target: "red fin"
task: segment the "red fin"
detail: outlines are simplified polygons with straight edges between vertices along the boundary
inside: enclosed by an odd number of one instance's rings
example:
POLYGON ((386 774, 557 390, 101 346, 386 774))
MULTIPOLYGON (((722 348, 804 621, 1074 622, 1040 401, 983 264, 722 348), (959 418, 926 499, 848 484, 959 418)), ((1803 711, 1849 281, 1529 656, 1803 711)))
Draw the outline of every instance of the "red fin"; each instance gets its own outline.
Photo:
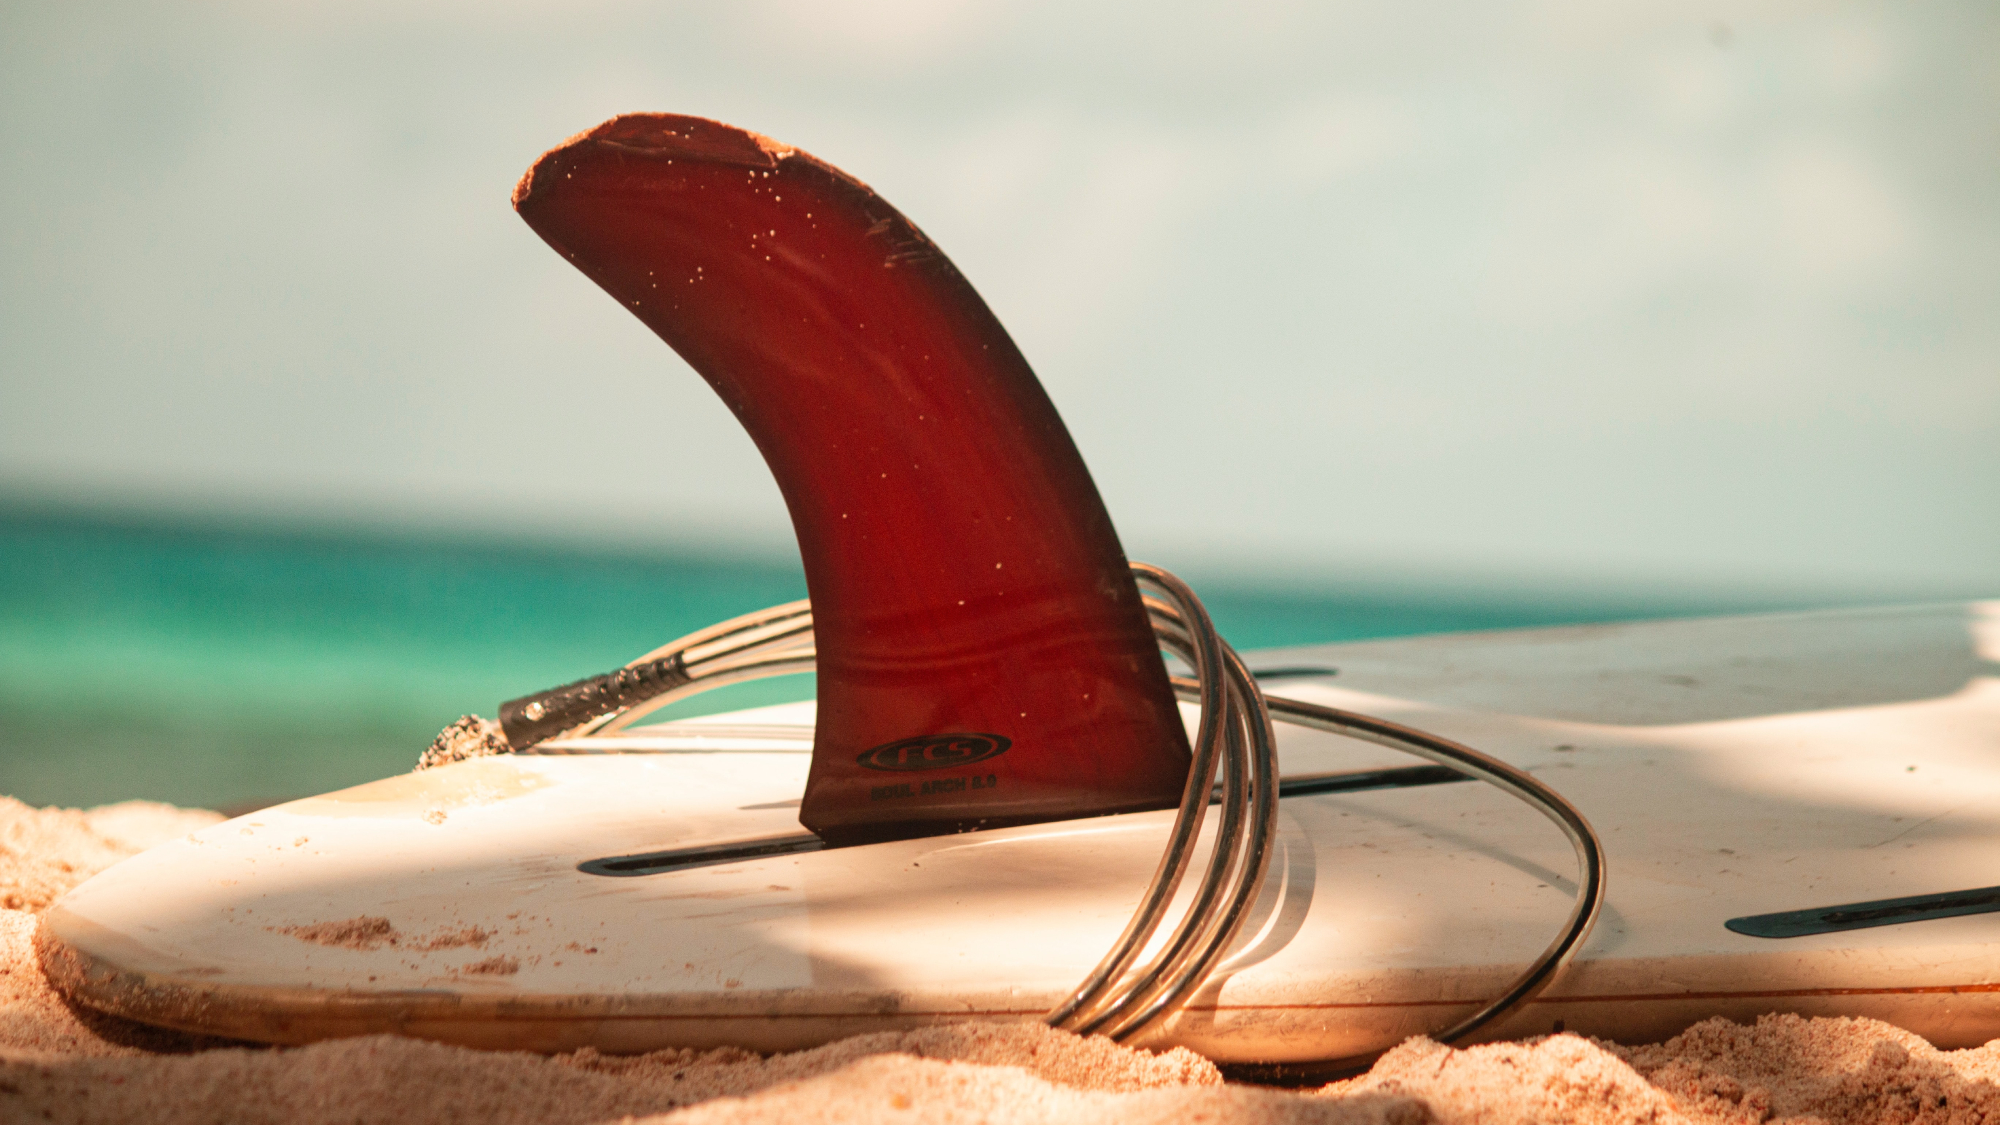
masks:
POLYGON ((755 440, 785 495, 802 552, 817 632, 819 720, 801 822, 834 842, 920 835, 1177 804, 1190 755, 1158 650, 1108 515, 1062 422, 1011 339, 960 273, 915 226, 860 182, 811 156, 717 122, 664 114, 616 118, 546 154, 522 180, 514 204, 539 235, 669 343, 714 387, 755 440))

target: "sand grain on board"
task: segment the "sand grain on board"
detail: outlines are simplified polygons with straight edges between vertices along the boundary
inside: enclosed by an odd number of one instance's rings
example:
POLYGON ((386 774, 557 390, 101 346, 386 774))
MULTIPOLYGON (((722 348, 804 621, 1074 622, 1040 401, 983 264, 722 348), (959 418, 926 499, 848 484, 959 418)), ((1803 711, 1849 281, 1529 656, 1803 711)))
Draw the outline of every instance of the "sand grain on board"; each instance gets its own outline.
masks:
POLYGON ((267 929, 310 943, 332 947, 374 951, 386 944, 397 944, 399 937, 388 917, 359 916, 353 918, 329 922, 271 927, 267 929))
MULTIPOLYGON (((138 802, 86 811, 34 808, 0 797, 0 1121, 190 1125, 219 1121, 297 1125, 410 1122, 561 1125, 638 1121, 679 1125, 829 1125, 867 1122, 1230 1125, 1524 1125, 1565 1121, 1589 1125, 1960 1125, 2000 1121, 2000 1044, 1948 1053, 1879 1021, 1768 1016, 1751 1026, 1709 1020, 1662 1044, 1626 1048, 1566 1034, 1457 1050, 1418 1038, 1389 1051, 1368 1074, 1317 1091, 1291 1092, 1224 1085, 1214 1065, 1185 1049, 1152 1054, 1031 1024, 968 1024, 853 1037, 813 1050, 763 1057, 733 1048, 614 1057, 587 1050, 554 1057, 475 1050, 377 1035, 280 1050, 164 1032, 70 1006, 49 986, 34 957, 33 940, 40 913, 65 890, 128 854, 215 822, 218 815, 138 802)), ((488 934, 473 927, 408 938, 372 915, 293 928, 292 936, 314 944, 408 943, 417 949, 479 949, 488 934)), ((503 975, 507 966, 475 961, 459 971, 503 975)))

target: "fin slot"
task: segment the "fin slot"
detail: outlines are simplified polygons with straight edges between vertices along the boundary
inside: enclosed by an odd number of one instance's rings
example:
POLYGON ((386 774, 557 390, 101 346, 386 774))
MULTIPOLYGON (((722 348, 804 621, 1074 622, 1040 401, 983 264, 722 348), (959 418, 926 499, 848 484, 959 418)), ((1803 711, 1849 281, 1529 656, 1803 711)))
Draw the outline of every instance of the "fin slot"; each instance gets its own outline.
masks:
POLYGON ((578 864, 578 870, 588 874, 616 877, 630 877, 719 865, 746 860, 804 853, 823 849, 827 845, 817 836, 807 832, 790 835, 729 843, 594 859, 578 864))
MULTIPOLYGON (((826 843, 808 832, 754 840, 591 859, 577 865, 580 872, 607 877, 631 877, 714 866, 735 862, 824 850, 826 843)), ((1279 798, 1432 785, 1473 779, 1446 766, 1422 766, 1300 775, 1280 780, 1279 798)))
POLYGON ((1417 787, 1475 780, 1451 767, 1439 765, 1416 766, 1302 775, 1280 778, 1279 798, 1384 789, 1417 787))
POLYGON ((1779 939, 2000 911, 2000 886, 1854 903, 1728 919, 1724 924, 1728 930, 1748 936, 1779 939))

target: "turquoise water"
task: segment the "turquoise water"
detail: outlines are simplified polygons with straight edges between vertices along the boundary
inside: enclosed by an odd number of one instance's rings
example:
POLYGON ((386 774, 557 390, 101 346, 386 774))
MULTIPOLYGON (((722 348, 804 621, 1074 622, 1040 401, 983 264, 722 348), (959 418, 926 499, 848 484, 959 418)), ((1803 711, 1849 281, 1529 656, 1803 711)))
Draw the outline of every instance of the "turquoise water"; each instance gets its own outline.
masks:
MULTIPOLYGON (((310 794, 406 770, 439 727, 464 712, 492 715, 499 701, 611 668, 664 641, 724 618, 805 595, 797 561, 715 555, 651 555, 493 542, 293 531, 0 511, 0 791, 34 804, 86 805, 137 797, 224 808, 310 794)), ((1716 608, 1653 598, 1498 597, 1451 589, 1306 593, 1249 584, 1202 584, 1202 592, 1223 634, 1241 649, 1425 633, 1677 615, 1716 608)), ((728 689, 682 706, 689 711, 811 697, 810 676, 728 689)))

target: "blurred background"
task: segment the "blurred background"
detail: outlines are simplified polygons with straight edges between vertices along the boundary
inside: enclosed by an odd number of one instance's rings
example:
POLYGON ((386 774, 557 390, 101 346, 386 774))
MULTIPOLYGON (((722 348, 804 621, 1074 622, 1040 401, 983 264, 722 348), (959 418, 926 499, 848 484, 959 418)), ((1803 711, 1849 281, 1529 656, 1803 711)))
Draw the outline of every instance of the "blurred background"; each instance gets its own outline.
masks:
MULTIPOLYGON (((1181 3, 1115 6, 1009 0, 754 0, 725 4, 406 0, 0 3, 0 654, 0 790, 36 804, 155 798, 229 808, 398 772, 455 715, 609 667, 692 627, 804 593, 783 504, 753 447, 703 382, 511 215, 509 189, 541 150, 621 110, 713 116, 797 144, 870 182, 949 252, 1014 334, 1068 422, 1132 553, 1195 579, 1238 647, 1568 622, 2000 594, 2000 9, 1977 3, 1181 3)), ((798 680, 710 705, 809 695, 798 680)))

